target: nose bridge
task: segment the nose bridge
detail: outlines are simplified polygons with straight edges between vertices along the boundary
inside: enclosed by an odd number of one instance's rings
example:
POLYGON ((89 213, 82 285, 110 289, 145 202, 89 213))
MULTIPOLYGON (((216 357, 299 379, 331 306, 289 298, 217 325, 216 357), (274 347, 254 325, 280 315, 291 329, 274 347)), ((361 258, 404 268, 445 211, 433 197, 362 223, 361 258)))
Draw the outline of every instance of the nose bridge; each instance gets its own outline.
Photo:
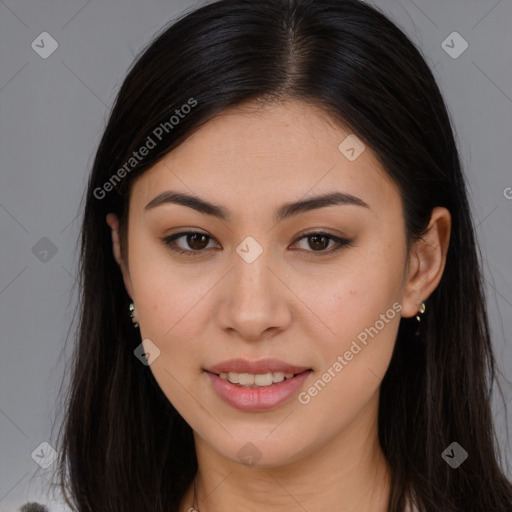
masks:
POLYGON ((236 251, 238 258, 235 259, 234 268, 234 274, 236 293, 241 292, 241 298, 248 299, 252 295, 258 295, 262 293, 268 295, 272 286, 271 280, 275 278, 269 268, 271 261, 271 251, 268 246, 264 248, 254 237, 248 236, 237 246, 236 251))
POLYGON ((264 248, 254 237, 247 237, 236 248, 237 256, 234 260, 227 296, 223 298, 220 319, 223 328, 230 328, 236 330, 241 337, 248 339, 258 339, 265 331, 276 327, 280 329, 288 322, 290 315, 286 313, 287 309, 279 290, 279 281, 271 270, 271 250, 264 248))

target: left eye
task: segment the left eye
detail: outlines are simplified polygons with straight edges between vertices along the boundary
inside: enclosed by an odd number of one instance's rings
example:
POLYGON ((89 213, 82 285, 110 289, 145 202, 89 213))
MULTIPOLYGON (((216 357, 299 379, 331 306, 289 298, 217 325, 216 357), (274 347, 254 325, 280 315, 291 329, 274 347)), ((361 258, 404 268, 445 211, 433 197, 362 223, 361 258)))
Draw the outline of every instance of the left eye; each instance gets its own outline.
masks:
MULTIPOLYGON (((214 239, 205 233, 191 231, 189 232, 182 232, 166 237, 162 239, 165 245, 169 247, 172 251, 189 256, 201 255, 208 244, 208 240, 214 239), (192 250, 182 248, 176 241, 182 238, 186 238, 186 243, 192 250)), ((314 232, 301 236, 296 242, 306 239, 309 239, 308 245, 315 250, 306 252, 322 253, 319 255, 329 254, 334 252, 344 246, 348 245, 352 242, 346 239, 337 237, 323 232, 314 232), (335 242, 335 247, 325 251, 330 242, 335 242)))
POLYGON ((308 245, 316 250, 306 252, 320 252, 320 255, 329 254, 334 252, 338 250, 342 247, 351 244, 350 240, 334 236, 327 233, 319 232, 315 232, 304 235, 297 240, 298 241, 305 239, 309 239, 308 245), (329 245, 329 242, 335 242, 334 247, 331 246, 330 250, 322 250, 322 246, 325 249, 324 245, 329 245))

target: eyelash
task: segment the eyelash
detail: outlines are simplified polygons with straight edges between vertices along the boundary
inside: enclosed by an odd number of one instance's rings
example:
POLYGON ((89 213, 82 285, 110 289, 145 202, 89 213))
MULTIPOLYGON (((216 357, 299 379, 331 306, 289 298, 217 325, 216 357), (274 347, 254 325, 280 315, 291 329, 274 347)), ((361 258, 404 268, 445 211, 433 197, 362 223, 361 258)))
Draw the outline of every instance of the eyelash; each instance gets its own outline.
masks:
MULTIPOLYGON (((187 231, 174 234, 170 236, 162 238, 164 245, 174 252, 187 257, 201 256, 205 251, 205 249, 197 250, 185 250, 177 247, 174 241, 187 235, 193 235, 195 234, 207 236, 208 241, 213 240, 213 238, 205 233, 194 231, 187 231)), ((302 236, 295 241, 298 242, 306 238, 314 236, 320 236, 325 237, 337 243, 338 246, 329 250, 317 251, 305 251, 307 252, 318 253, 313 257, 320 256, 325 256, 333 253, 344 247, 351 245, 352 241, 347 239, 338 237, 324 232, 311 232, 302 236)))

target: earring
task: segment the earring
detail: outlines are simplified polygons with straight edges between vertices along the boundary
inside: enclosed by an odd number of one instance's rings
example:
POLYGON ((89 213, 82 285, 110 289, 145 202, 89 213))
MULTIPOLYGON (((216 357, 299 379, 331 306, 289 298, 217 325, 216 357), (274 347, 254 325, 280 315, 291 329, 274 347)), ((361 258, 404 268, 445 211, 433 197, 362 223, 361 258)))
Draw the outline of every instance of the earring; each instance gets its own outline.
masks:
POLYGON ((420 314, 421 316, 425 311, 426 307, 424 302, 423 302, 419 305, 418 314, 416 315, 416 319, 419 323, 421 320, 420 314))
POLYGON ((414 334, 416 335, 414 336, 419 336, 420 332, 420 326, 421 316, 425 311, 426 307, 424 302, 422 302, 419 306, 418 310, 418 314, 416 315, 416 319, 418 323, 417 328, 414 334))
POLYGON ((135 328, 139 327, 139 325, 134 315, 135 315, 135 307, 133 302, 131 302, 129 306, 130 314, 133 323, 135 328))

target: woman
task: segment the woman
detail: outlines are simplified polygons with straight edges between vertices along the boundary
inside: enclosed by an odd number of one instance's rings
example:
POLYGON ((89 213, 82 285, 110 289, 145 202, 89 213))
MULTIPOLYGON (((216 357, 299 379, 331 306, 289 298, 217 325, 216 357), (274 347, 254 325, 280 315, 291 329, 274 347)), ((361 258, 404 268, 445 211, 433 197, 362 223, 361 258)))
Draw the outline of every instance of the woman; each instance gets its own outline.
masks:
POLYGON ((446 107, 434 78, 420 53, 400 30, 376 9, 356 0, 221 0, 191 12, 162 32, 133 65, 120 90, 96 156, 88 186, 82 233, 80 326, 61 444, 60 477, 71 506, 80 511, 154 511, 293 510, 510 512, 512 487, 500 468, 489 405, 495 369, 474 233, 463 175, 446 107))

